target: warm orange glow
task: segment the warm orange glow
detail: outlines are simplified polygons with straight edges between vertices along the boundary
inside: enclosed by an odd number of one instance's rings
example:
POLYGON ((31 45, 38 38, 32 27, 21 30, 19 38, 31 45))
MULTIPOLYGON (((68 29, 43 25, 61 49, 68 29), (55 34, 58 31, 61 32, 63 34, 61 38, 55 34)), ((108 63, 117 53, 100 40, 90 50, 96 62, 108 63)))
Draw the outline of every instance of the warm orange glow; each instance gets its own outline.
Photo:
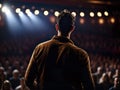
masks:
POLYGON ((99 24, 103 24, 104 23, 104 19, 100 18, 102 19, 99 19, 99 24))
POLYGON ((55 21, 56 21, 54 16, 50 16, 50 21, 51 23, 55 23, 55 21))
POLYGON ((110 21, 111 23, 115 23, 115 18, 111 18, 110 21))
POLYGON ((80 24, 84 24, 85 22, 86 21, 82 18, 80 18, 80 24))

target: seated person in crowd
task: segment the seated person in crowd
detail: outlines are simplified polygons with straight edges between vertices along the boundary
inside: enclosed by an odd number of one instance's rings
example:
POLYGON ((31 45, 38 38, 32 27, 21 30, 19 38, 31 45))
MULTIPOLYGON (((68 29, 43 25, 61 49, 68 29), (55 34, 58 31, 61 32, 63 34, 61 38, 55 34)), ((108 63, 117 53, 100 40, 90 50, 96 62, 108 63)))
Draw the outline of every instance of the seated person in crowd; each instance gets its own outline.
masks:
POLYGON ((113 86, 108 90, 120 90, 120 76, 116 76, 115 78, 114 76, 114 86, 113 86))

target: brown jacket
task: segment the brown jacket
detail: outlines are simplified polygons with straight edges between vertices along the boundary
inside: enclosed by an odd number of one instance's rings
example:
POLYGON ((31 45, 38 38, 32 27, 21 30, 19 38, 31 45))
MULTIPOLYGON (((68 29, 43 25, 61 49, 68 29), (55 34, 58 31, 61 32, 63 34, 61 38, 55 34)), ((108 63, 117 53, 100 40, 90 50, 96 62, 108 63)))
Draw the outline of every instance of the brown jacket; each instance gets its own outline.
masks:
POLYGON ((25 78, 26 85, 32 90, 34 86, 34 82, 36 82, 37 88, 37 90, 76 90, 94 90, 94 85, 93 80, 91 75, 91 71, 89 58, 87 53, 82 49, 75 46, 71 40, 65 37, 55 36, 50 40, 45 42, 44 42, 38 45, 37 46, 34 51, 33 53, 27 69, 26 71, 25 78))

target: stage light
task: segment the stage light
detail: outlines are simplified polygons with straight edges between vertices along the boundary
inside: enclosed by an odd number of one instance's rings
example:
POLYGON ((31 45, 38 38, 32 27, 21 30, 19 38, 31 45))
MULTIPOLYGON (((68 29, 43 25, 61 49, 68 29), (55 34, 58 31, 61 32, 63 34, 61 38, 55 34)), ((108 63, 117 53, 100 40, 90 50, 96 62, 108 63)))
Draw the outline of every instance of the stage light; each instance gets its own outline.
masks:
POLYGON ((21 12, 18 14, 22 23, 24 28, 27 30, 31 30, 33 26, 33 25, 28 17, 24 12, 21 12))
POLYGON ((80 24, 84 24, 85 22, 86 21, 82 18, 80 18, 80 24))
POLYGON ((115 23, 115 18, 112 17, 110 20, 111 23, 115 23))
POLYGON ((0 8, 2 8, 2 4, 0 2, 0 8))
POLYGON ((23 13, 24 12, 20 12, 20 13, 17 14, 22 17, 23 13))
POLYGON ((31 16, 31 13, 30 9, 26 9, 25 11, 28 16, 31 16))
POLYGON ((102 18, 99 19, 99 24, 103 24, 104 23, 104 19, 102 18))
POLYGON ((16 13, 20 13, 21 11, 20 7, 19 9, 18 7, 16 10, 16 13))
POLYGON ((80 16, 83 17, 85 16, 85 13, 84 12, 80 12, 80 16))
POLYGON ((2 11, 2 12, 6 13, 10 12, 9 8, 7 6, 3 6, 2 11))
POLYGON ((9 29, 9 31, 10 29, 12 33, 15 33, 13 32, 17 30, 15 29, 19 30, 21 27, 19 21, 18 23, 18 19, 13 12, 11 12, 9 7, 5 6, 3 6, 2 10, 5 14, 5 18, 6 20, 7 26, 9 29))
POLYGON ((26 14, 30 17, 31 17, 31 14, 33 13, 30 12, 26 14))
POLYGON ((102 17, 102 13, 101 12, 97 12, 97 15, 98 17, 102 17))
POLYGON ((46 10, 44 12, 45 17, 46 16, 50 13, 46 10))
POLYGON ((54 22, 56 21, 54 16, 51 16, 50 18, 50 22, 52 23, 56 23, 54 22))
POLYGON ((60 13, 57 11, 56 10, 54 14, 57 18, 58 17, 60 13))
POLYGON ((35 10, 34 13, 36 15, 40 14, 39 13, 39 10, 35 10))
POLYGON ((30 9, 26 9, 25 12, 26 14, 30 13, 30 9))
POLYGON ((105 16, 108 16, 109 14, 106 10, 104 13, 105 16))
POLYGON ((92 12, 90 12, 90 17, 94 17, 94 13, 92 12))
POLYGON ((75 17, 76 17, 76 12, 72 12, 71 14, 75 17))

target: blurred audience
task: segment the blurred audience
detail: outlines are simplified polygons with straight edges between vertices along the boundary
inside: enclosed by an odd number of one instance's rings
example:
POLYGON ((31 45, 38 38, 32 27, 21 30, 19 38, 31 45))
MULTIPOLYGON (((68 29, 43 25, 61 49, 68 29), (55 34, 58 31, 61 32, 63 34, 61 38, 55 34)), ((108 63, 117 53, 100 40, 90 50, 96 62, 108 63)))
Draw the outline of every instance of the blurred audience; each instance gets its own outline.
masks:
POLYGON ((20 85, 15 88, 15 90, 30 90, 25 84, 25 82, 23 76, 20 80, 20 85))
POLYGON ((114 86, 110 87, 109 90, 120 90, 120 76, 116 76, 115 78, 114 76, 114 86))
POLYGON ((11 86, 11 84, 9 80, 5 80, 3 83, 1 90, 13 90, 11 86))
POLYGON ((109 80, 108 74, 107 73, 103 73, 100 79, 99 78, 99 83, 97 89, 98 90, 108 90, 112 85, 112 84, 109 80))
POLYGON ((99 83, 99 81, 103 73, 102 69, 103 68, 99 66, 98 68, 97 66, 97 70, 94 74, 93 72, 93 76, 95 79, 96 80, 95 83, 99 83))
MULTIPOLYGON (((110 89, 111 90, 120 90, 120 89, 117 89, 115 87, 117 86, 118 88, 119 84, 119 79, 114 77, 120 76, 120 55, 119 57, 120 51, 120 39, 118 38, 114 38, 107 36, 100 36, 99 34, 95 35, 96 34, 92 34, 80 33, 78 32, 74 34, 72 39, 74 40, 76 45, 85 49, 88 53, 90 57, 91 63, 91 67, 95 83, 97 87, 96 87, 97 89, 95 90, 100 90, 100 88, 103 88, 103 90, 110 88, 115 88, 115 89, 110 89)), ((20 78, 24 76, 25 71, 31 56, 33 50, 36 45, 43 40, 47 40, 47 39, 49 35, 47 34, 42 34, 40 35, 30 35, 32 36, 27 35, 20 37, 16 38, 12 38, 0 40, 0 82, 0 88, 3 88, 5 79, 6 80, 10 80, 9 81, 11 84, 11 88, 12 86, 13 90, 24 90, 22 89, 18 89, 24 87, 24 80, 20 78)))
POLYGON ((20 81, 19 72, 16 68, 15 70, 13 70, 12 74, 13 74, 12 78, 11 76, 9 80, 13 89, 15 89, 19 84, 20 86, 20 81))
POLYGON ((5 79, 5 72, 4 67, 0 66, 0 88, 1 88, 3 83, 5 79))

